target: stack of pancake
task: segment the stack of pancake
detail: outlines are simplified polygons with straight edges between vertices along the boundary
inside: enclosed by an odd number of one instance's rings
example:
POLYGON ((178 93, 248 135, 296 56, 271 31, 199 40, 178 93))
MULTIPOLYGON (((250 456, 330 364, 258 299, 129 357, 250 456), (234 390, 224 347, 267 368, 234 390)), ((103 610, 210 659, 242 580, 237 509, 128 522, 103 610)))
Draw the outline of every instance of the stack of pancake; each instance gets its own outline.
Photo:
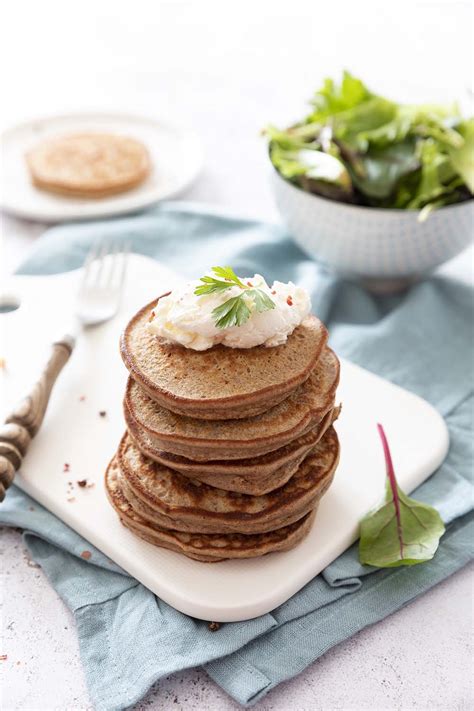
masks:
POLYGON ((340 412, 335 405, 335 393, 339 378, 339 360, 326 344, 328 334, 323 324, 312 315, 293 331, 284 346, 236 349, 218 345, 203 352, 161 342, 146 327, 156 301, 144 307, 129 323, 121 338, 121 355, 130 374, 123 403, 127 430, 106 472, 106 487, 110 501, 124 525, 145 540, 202 561, 252 557, 293 548, 309 531, 322 496, 331 484, 339 457, 339 443, 332 424, 340 412))

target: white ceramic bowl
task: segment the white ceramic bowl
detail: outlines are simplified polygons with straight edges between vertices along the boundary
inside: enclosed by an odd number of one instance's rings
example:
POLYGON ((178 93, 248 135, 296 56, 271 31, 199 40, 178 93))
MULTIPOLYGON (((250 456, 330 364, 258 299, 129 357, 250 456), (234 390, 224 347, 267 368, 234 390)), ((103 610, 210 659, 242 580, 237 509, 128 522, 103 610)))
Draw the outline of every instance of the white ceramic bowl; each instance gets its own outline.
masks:
POLYGON ((415 279, 456 255, 471 243, 473 230, 474 200, 440 208, 432 212, 424 222, 418 222, 418 211, 371 208, 346 204, 311 194, 291 184, 273 168, 271 176, 272 186, 277 205, 284 223, 295 240, 306 252, 328 268, 348 277, 366 280, 377 288, 386 285, 388 289, 415 279))

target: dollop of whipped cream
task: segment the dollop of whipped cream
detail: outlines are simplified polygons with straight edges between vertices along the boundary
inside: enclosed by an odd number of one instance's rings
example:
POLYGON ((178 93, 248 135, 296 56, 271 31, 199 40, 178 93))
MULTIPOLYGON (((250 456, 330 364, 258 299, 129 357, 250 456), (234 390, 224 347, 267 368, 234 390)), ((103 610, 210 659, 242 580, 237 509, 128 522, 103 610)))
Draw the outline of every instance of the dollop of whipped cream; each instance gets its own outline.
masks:
POLYGON ((240 279, 244 284, 260 289, 266 293, 275 304, 275 308, 261 312, 256 311, 254 301, 247 297, 246 302, 251 312, 249 319, 243 324, 222 329, 216 326, 212 311, 229 299, 244 293, 237 285, 222 292, 198 296, 194 294, 195 288, 200 285, 201 281, 192 281, 177 286, 168 296, 160 298, 150 317, 147 328, 163 342, 178 344, 197 351, 206 350, 218 344, 233 348, 246 349, 261 345, 272 347, 284 344, 288 337, 311 311, 311 301, 307 291, 291 282, 287 283, 275 281, 271 288, 260 274, 240 279))

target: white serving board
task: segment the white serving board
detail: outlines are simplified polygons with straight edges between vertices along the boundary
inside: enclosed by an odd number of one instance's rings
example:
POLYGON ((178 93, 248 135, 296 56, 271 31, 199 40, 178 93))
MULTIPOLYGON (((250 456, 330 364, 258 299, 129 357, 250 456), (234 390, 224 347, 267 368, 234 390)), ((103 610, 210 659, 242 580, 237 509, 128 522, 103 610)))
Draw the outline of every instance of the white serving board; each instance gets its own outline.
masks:
MULTIPOLYGON (((132 255, 123 307, 115 320, 83 335, 56 385, 43 426, 31 446, 16 483, 170 605, 189 615, 206 620, 233 621, 248 619, 270 611, 290 597, 356 540, 359 519, 382 498, 384 487, 384 460, 376 429, 376 421, 382 422, 389 438, 399 483, 409 493, 438 467, 448 451, 448 433, 444 421, 430 405, 414 395, 344 360, 338 396, 344 407, 337 428, 341 443, 341 460, 332 486, 322 502, 310 535, 292 551, 249 560, 204 564, 143 542, 122 526, 106 498, 102 476, 123 432, 122 399, 127 374, 118 351, 119 332, 137 307, 170 288, 174 275, 151 259, 132 255), (96 485, 91 489, 74 489, 75 502, 67 502, 67 482, 86 478, 96 485), (69 473, 62 472, 65 461, 71 465, 69 473), (106 418, 99 417, 100 410, 107 410, 106 418)), ((18 277, 12 287, 21 293, 22 305, 16 312, 0 315, 3 338, 0 353, 6 360, 6 369, 0 376, 4 391, 2 410, 19 397, 47 354, 49 342, 59 333, 73 304, 77 271, 52 277, 18 277)))
POLYGON ((171 198, 181 192, 192 183, 201 169, 203 158, 201 143, 194 132, 163 120, 122 114, 80 113, 34 119, 5 130, 1 136, 2 158, 0 205, 3 210, 27 219, 50 222, 70 220, 98 219, 140 210, 162 200, 171 198), (43 139, 85 131, 111 132, 130 136, 142 141, 148 149, 152 163, 152 170, 144 182, 132 190, 100 199, 90 199, 57 195, 37 188, 32 184, 25 161, 25 153, 43 139))

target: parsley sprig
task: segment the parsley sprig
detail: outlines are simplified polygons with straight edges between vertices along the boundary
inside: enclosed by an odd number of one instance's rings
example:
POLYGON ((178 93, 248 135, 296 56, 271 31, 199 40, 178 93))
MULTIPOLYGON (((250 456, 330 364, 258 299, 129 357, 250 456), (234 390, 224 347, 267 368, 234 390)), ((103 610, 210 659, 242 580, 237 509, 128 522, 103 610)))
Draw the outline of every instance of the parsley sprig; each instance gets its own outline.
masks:
POLYGON ((195 295, 203 295, 215 293, 221 293, 236 286, 241 289, 241 293, 229 299, 222 304, 213 309, 212 313, 217 327, 222 329, 242 325, 250 318, 252 311, 248 302, 249 298, 253 303, 254 310, 259 313, 275 308, 275 302, 261 289, 243 283, 230 266, 225 267, 212 267, 212 271, 216 276, 205 276, 200 279, 201 283, 194 291, 195 295))

